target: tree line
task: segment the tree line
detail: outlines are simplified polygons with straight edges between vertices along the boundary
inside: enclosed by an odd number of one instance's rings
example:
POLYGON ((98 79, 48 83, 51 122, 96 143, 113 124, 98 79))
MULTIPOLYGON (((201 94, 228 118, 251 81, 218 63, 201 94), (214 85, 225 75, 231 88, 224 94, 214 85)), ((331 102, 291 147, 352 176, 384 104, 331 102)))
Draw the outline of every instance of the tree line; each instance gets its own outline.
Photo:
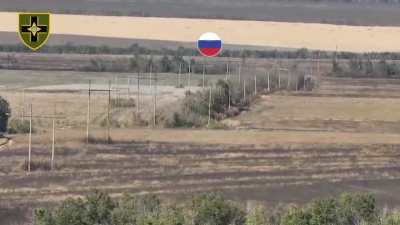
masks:
POLYGON ((117 199, 111 198, 108 194, 98 191, 94 191, 83 198, 68 198, 59 205, 53 208, 40 208, 35 210, 34 215, 35 225, 357 225, 361 224, 368 225, 400 225, 400 212, 387 210, 378 206, 376 199, 373 195, 366 193, 345 193, 335 197, 329 197, 315 200, 302 206, 287 206, 268 209, 262 205, 257 205, 247 211, 237 202, 229 200, 220 193, 207 193, 197 194, 182 203, 162 201, 158 195, 141 195, 125 194, 117 199))
MULTIPOLYGON (((271 50, 253 50, 247 49, 225 48, 218 57, 251 58, 276 58, 299 59, 330 59, 335 56, 338 59, 349 59, 357 57, 368 57, 374 60, 384 59, 389 60, 400 60, 400 53, 396 52, 385 52, 381 53, 375 52, 365 53, 339 52, 335 52, 315 50, 311 50, 304 48, 293 50, 279 50, 275 49, 271 50)), ((76 45, 71 43, 67 43, 63 45, 46 45, 37 51, 43 53, 50 53, 67 54, 71 53, 78 54, 87 54, 92 55, 101 54, 124 55, 167 55, 172 56, 176 55, 181 56, 201 56, 195 47, 189 48, 180 46, 176 48, 162 48, 160 49, 144 47, 136 43, 126 47, 95 46, 87 45, 76 45)), ((32 51, 21 44, 0 44, 0 52, 30 52, 32 51)))
POLYGON ((334 76, 343 77, 366 78, 400 78, 400 64, 394 61, 390 61, 383 59, 376 61, 372 60, 368 57, 354 57, 347 61, 347 65, 340 64, 337 60, 332 60, 332 70, 329 75, 334 76))

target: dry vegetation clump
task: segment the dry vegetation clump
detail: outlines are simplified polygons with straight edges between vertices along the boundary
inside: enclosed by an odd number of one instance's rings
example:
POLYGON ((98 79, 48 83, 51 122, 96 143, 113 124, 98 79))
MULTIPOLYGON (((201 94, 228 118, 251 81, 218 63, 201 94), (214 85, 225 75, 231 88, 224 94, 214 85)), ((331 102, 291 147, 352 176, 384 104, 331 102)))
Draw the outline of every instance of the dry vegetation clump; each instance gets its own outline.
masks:
MULTIPOLYGON (((51 163, 49 159, 41 158, 37 159, 33 159, 31 160, 30 169, 32 171, 50 171, 51 169, 51 163)), ((28 160, 26 160, 19 164, 19 169, 23 171, 28 171, 28 160)), ((61 165, 55 165, 55 169, 60 169, 61 167, 61 165)))
POLYGON ((243 99, 240 91, 241 87, 240 84, 228 81, 219 80, 211 90, 211 101, 210 98, 210 92, 208 88, 194 93, 190 92, 186 93, 185 97, 182 101, 180 108, 176 111, 166 125, 168 127, 204 127, 207 123, 209 128, 215 127, 216 128, 222 128, 225 126, 217 122, 229 117, 235 116, 248 107, 255 97, 251 95, 251 90, 246 91, 249 97, 243 99), (213 127, 208 122, 209 114, 212 121, 213 119, 213 127))
MULTIPOLYGON (((141 114, 137 114, 134 110, 127 110, 123 108, 118 108, 120 109, 113 109, 110 116, 110 120, 109 122, 111 127, 116 128, 126 128, 143 127, 148 126, 149 122, 143 118, 141 114)), ((100 117, 95 120, 100 122, 99 123, 100 127, 105 128, 108 126, 108 120, 107 113, 103 113, 100 117)))
POLYGON ((136 107, 136 103, 135 99, 131 98, 127 99, 128 98, 112 98, 110 102, 112 108, 113 107, 118 107, 125 108, 136 107))
MULTIPOLYGON (((89 139, 88 140, 90 144, 110 144, 114 143, 113 139, 112 138, 102 137, 97 137, 89 136, 89 139)), ((82 142, 86 142, 87 141, 86 139, 82 139, 82 142)))
MULTIPOLYGON (((27 120, 13 119, 9 122, 8 127, 8 133, 11 134, 24 134, 29 133, 30 129, 30 122, 27 120)), ((35 130, 32 126, 32 133, 36 132, 35 131, 35 130)))

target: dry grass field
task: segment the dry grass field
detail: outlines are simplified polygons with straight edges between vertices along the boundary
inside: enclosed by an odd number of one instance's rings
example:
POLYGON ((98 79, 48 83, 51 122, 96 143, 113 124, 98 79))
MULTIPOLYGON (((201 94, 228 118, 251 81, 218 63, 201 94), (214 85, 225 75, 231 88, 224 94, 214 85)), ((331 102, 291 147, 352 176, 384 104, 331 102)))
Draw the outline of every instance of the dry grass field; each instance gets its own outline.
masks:
MULTIPOLYGON (((38 131, 33 135, 33 170, 30 174, 23 170, 27 157, 28 135, 11 135, 11 140, 0 148, 0 224, 24 223, 31 220, 32 210, 36 207, 56 204, 67 197, 81 196, 96 188, 107 192, 117 198, 125 191, 139 194, 156 193, 172 200, 179 200, 197 192, 210 191, 219 191, 244 203, 248 201, 259 201, 270 207, 282 204, 300 204, 314 198, 349 191, 367 191, 376 194, 379 202, 394 206, 399 206, 398 187, 400 183, 400 154, 400 125, 398 89, 399 82, 391 80, 346 79, 320 77, 318 88, 311 92, 279 92, 258 98, 251 108, 237 117, 224 121, 233 127, 223 130, 195 129, 163 129, 146 126, 119 126, 113 123, 111 129, 112 144, 105 144, 106 132, 100 125, 106 114, 107 96, 99 94, 92 96, 92 125, 91 136, 96 140, 88 146, 85 142, 85 128, 87 100, 86 86, 88 78, 96 80, 95 87, 104 88, 106 80, 118 75, 121 89, 127 88, 124 80, 128 74, 45 71, 22 71, 1 70, 0 75, 0 95, 10 101, 14 119, 18 119, 22 112, 28 113, 27 102, 33 102, 35 115, 46 115, 55 113, 68 117, 56 123, 56 170, 48 171, 51 148, 51 121, 35 119, 34 124, 38 131), (23 98, 26 104, 22 109, 23 98), (25 87, 25 96, 21 90, 25 87)), ((159 89, 159 111, 176 109, 186 89, 172 87, 177 77, 165 73, 159 89)), ((145 80, 142 87, 143 116, 149 121, 152 114, 152 96, 145 80)), ((113 120, 127 120, 135 114, 135 107, 127 108, 114 108, 111 112, 113 120)), ((134 85, 131 94, 134 99, 136 92, 134 85)), ((119 95, 113 92, 113 98, 119 95)))
POLYGON ((366 132, 384 132, 395 133, 400 132, 400 118, 398 113, 399 109, 400 99, 396 98, 359 98, 349 97, 345 98, 336 96, 330 97, 289 96, 277 96, 273 95, 263 97, 258 100, 258 104, 249 111, 232 120, 227 120, 227 124, 232 124, 236 127, 259 129, 283 130, 316 131, 320 132, 331 131, 366 132))
MULTIPOLYGON (((243 201, 258 201, 270 206, 292 203, 302 203, 316 197, 339 193, 343 191, 368 191, 376 194, 379 200, 391 205, 396 205, 400 203, 397 193, 399 182, 399 171, 400 165, 397 159, 400 146, 400 135, 340 133, 241 131, 176 130, 128 129, 130 130, 112 129, 113 145, 91 144, 88 149, 82 138, 84 130, 57 130, 56 163, 58 168, 53 172, 38 170, 28 173, 22 170, 27 153, 27 136, 14 136, 11 144, 0 149, 0 159, 4 159, 0 165, 1 186, 0 191, 1 211, 11 216, 0 217, 5 224, 11 220, 28 221, 33 207, 54 204, 67 197, 83 195, 94 188, 108 192, 117 198, 123 192, 131 192, 139 194, 157 193, 167 198, 178 199, 197 192, 210 191, 221 191, 232 198, 243 201)), ((48 162, 50 154, 50 133, 44 132, 33 136, 33 162, 48 162)), ((97 137, 103 136, 105 131, 98 131, 97 137)))
MULTIPOLYGON (((195 42, 202 33, 212 31, 218 33, 226 44, 238 45, 280 47, 293 48, 304 48, 326 50, 335 50, 359 52, 373 52, 400 51, 397 42, 400 36, 400 28, 396 27, 360 26, 343 26, 335 25, 254 21, 195 19, 140 17, 87 16, 79 15, 68 15, 52 14, 52 34, 76 35, 121 38, 188 42, 195 42), (230 34, 235 30, 235 35, 230 34)), ((2 32, 15 32, 18 22, 17 13, 1 12, 0 17, 0 27, 2 32)))
POLYGON ((354 25, 395 26, 400 24, 399 5, 394 1, 382 1, 384 0, 372 1, 365 0, 357 1, 343 1, 339 0, 321 1, 313 1, 305 0, 299 1, 291 0, 287 1, 267 0, 252 0, 248 1, 234 0, 215 1, 213 0, 171 0, 167 1, 163 0, 89 0, 35 0, 35 4, 31 4, 30 0, 1 0, 0 7, 3 11, 12 11, 16 12, 27 11, 48 11, 56 13, 97 15, 116 15, 166 17, 203 18, 219 18, 249 20, 270 21, 320 23, 347 24, 354 25))

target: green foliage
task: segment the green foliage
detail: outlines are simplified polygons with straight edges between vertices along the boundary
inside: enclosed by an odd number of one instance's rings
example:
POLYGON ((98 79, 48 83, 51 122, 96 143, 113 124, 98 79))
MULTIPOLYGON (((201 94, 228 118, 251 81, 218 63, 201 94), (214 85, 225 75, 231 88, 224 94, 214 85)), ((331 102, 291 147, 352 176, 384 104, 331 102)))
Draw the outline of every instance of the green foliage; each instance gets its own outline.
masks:
POLYGON ((327 225, 338 224, 339 219, 337 213, 336 214, 337 208, 337 203, 335 199, 331 198, 326 198, 328 199, 324 199, 318 200, 313 203, 311 207, 311 214, 310 225, 327 225))
POLYGON ((268 220, 266 214, 266 210, 265 208, 261 206, 257 206, 251 211, 249 213, 246 218, 246 225, 266 225, 268 224, 268 220))
POLYGON ((79 198, 75 199, 71 198, 67 198, 58 208, 52 211, 47 209, 39 209, 35 210, 35 219, 36 225, 101 225, 111 225, 111 213, 115 206, 114 203, 108 195, 104 193, 98 191, 94 191, 88 195, 85 199, 79 198))
POLYGON ((173 63, 169 58, 168 56, 164 55, 160 61, 160 72, 171 72, 173 68, 173 63))
MULTIPOLYGON (((161 49, 147 48, 134 43, 128 47, 90 46, 92 45, 76 45, 72 43, 67 43, 63 45, 48 45, 41 48, 41 53, 65 53, 90 54, 97 55, 101 54, 126 55, 151 55, 188 56, 200 56, 196 48, 187 48, 180 46, 176 49, 166 48, 161 49)), ((381 59, 400 60, 400 54, 388 52, 384 53, 372 53, 358 54, 347 52, 340 52, 336 53, 321 51, 312 51, 304 48, 295 51, 289 50, 279 50, 274 49, 270 50, 244 50, 226 49, 221 52, 220 57, 234 57, 241 58, 244 63, 247 58, 287 58, 291 59, 302 58, 314 58, 318 55, 322 59, 329 59, 335 57, 339 59, 349 59, 355 57, 368 57, 372 59, 381 59)), ((0 52, 29 52, 29 49, 25 48, 22 44, 13 44, 9 45, 3 43, 0 47, 0 52)))
POLYGON ((159 220, 161 225, 184 225, 185 223, 185 219, 184 214, 182 209, 175 206, 165 206, 167 207, 163 207, 160 216, 160 220, 159 220))
POLYGON ((86 197, 85 206, 86 216, 86 220, 88 224, 110 224, 111 222, 111 212, 114 208, 115 207, 114 203, 108 195, 102 192, 100 192, 96 190, 92 193, 91 193, 86 197))
MULTIPOLYGON (((54 220, 56 225, 88 225, 86 216, 87 214, 84 200, 80 198, 76 199, 68 198, 62 204, 55 212, 54 216, 54 220)), ((53 224, 42 224, 45 225, 55 225, 53 224)))
MULTIPOLYGON (((29 133, 30 129, 30 123, 28 120, 24 120, 14 119, 10 121, 8 128, 8 133, 11 134, 24 134, 29 133)), ((32 132, 34 132, 34 130, 32 127, 32 132)))
MULTIPOLYGON (((249 105, 250 101, 243 101, 242 96, 241 87, 239 83, 227 82, 219 79, 211 91, 211 119, 215 121, 216 128, 223 128, 225 127, 217 122, 227 117, 236 116, 249 105)), ((193 93, 187 93, 183 101, 180 112, 175 113, 171 124, 175 126, 181 125, 186 126, 197 127, 204 126, 208 121, 210 97, 210 89, 206 89, 193 93)))
POLYGON ((400 64, 396 62, 392 62, 388 63, 385 58, 380 59, 379 62, 371 60, 372 55, 355 55, 349 58, 349 59, 347 68, 342 68, 339 64, 336 59, 332 61, 332 72, 329 74, 334 76, 357 77, 370 77, 377 78, 381 77, 386 78, 394 78, 400 76, 400 64))
POLYGON ((394 212, 394 213, 389 215, 384 218, 382 225, 400 225, 400 212, 394 212))
POLYGON ((245 223, 245 216, 244 212, 230 202, 227 201, 222 195, 214 193, 210 193, 208 194, 203 194, 195 197, 192 201, 192 208, 194 216, 194 225, 240 225, 245 223))
POLYGON ((11 111, 9 104, 5 99, 0 96, 0 132, 5 132, 7 131, 8 121, 11 111))
POLYGON ((376 199, 371 194, 343 194, 336 198, 330 198, 318 199, 304 206, 282 211, 269 210, 272 214, 267 214, 267 210, 261 206, 257 206, 246 215, 242 209, 232 202, 225 199, 220 193, 206 193, 194 196, 191 201, 179 206, 175 204, 163 204, 156 195, 146 195, 142 196, 125 194, 117 201, 110 198, 107 194, 98 191, 94 191, 84 198, 68 198, 58 207, 54 209, 48 209, 40 208, 35 210, 35 225, 42 225, 310 225, 354 225, 358 224, 373 225, 379 224, 386 225, 400 225, 400 212, 388 213, 379 218, 380 213, 376 206, 376 199))
POLYGON ((310 221, 312 217, 310 213, 307 211, 303 209, 297 208, 293 208, 295 209, 292 209, 287 213, 283 216, 282 221, 282 225, 310 225, 310 221))
POLYGON ((56 224, 56 220, 55 222, 54 217, 52 214, 50 210, 43 208, 39 208, 34 211, 35 219, 35 225, 45 225, 56 224))
POLYGON ((155 224, 159 224, 160 217, 161 211, 161 203, 157 196, 153 195, 140 196, 136 196, 125 194, 119 202, 117 207, 112 211, 112 225, 120 225, 133 224, 142 225, 155 224))
POLYGON ((294 209, 288 212, 282 219, 284 225, 308 224, 311 225, 341 225, 368 224, 372 225, 378 223, 378 212, 376 206, 376 200, 371 194, 348 194, 344 193, 338 198, 330 198, 320 199, 315 201, 307 207, 300 209, 294 209))

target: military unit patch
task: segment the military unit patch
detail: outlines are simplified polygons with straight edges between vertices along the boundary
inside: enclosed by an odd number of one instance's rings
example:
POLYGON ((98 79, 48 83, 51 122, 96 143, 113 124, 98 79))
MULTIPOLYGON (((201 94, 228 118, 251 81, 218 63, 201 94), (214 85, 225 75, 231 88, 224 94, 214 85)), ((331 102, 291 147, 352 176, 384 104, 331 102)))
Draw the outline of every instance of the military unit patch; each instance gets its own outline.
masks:
POLYGON ((37 50, 43 46, 47 41, 49 37, 50 33, 50 13, 20 13, 19 16, 19 26, 18 30, 19 36, 24 45, 33 50, 37 50))

